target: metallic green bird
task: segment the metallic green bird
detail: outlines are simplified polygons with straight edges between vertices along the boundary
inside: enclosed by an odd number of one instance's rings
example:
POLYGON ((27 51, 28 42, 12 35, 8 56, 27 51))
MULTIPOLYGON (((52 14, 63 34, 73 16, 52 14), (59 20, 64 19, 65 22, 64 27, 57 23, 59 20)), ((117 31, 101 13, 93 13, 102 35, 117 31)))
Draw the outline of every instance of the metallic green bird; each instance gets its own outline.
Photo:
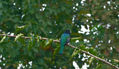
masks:
POLYGON ((59 54, 63 54, 64 47, 70 40, 70 30, 66 30, 61 36, 60 43, 60 49, 59 54))

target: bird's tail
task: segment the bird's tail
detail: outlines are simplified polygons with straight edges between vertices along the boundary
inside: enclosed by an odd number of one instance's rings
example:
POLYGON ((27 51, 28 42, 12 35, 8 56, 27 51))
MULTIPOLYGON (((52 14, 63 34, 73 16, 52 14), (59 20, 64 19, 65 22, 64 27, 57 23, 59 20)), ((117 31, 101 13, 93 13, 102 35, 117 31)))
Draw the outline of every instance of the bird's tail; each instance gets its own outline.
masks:
POLYGON ((64 46, 61 45, 60 48, 59 54, 63 54, 64 46))

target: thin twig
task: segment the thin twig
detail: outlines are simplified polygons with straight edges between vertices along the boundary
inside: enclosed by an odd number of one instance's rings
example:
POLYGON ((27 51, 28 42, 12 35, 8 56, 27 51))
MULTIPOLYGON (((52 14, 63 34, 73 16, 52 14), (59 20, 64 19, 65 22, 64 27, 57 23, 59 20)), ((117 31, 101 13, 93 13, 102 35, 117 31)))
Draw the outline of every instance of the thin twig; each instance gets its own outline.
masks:
MULTIPOLYGON (((119 69, 119 67, 116 66, 105 60, 90 53, 86 51, 80 49, 81 52, 86 54, 90 56, 95 58, 96 59, 101 61, 108 65, 110 65, 112 68, 119 69)), ((14 37, 15 39, 16 35, 12 35, 0 34, 0 36, 3 36, 14 37)), ((40 37, 40 40, 47 40, 49 38, 40 37)), ((70 47, 73 48, 78 48, 70 44, 66 44, 70 47)), ((31 37, 22 36, 22 38, 26 39, 30 39, 31 37)), ((57 40, 53 40, 53 42, 59 43, 61 41, 57 40)))

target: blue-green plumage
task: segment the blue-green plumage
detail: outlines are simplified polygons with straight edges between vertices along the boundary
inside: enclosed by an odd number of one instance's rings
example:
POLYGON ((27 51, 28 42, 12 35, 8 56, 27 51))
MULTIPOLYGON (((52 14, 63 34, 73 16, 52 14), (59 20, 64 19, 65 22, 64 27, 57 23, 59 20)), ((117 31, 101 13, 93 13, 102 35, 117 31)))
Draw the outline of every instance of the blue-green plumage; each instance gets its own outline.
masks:
POLYGON ((60 43, 60 49, 59 53, 62 54, 64 49, 64 47, 70 40, 70 30, 66 30, 61 36, 60 43))

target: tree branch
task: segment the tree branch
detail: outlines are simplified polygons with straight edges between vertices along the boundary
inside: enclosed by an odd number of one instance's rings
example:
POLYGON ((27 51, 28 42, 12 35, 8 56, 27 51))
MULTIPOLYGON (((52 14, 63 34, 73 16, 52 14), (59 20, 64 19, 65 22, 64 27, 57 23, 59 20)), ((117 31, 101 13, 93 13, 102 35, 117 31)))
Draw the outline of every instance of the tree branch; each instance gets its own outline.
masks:
MULTIPOLYGON (((79 49, 81 52, 86 54, 90 56, 95 58, 95 59, 99 60, 112 67, 112 68, 119 69, 119 67, 116 66, 105 60, 90 53, 86 51, 79 49)), ((3 36, 14 37, 15 39, 16 35, 12 35, 0 34, 0 36, 3 36)), ((40 37, 40 40, 47 40, 49 38, 40 37)), ((78 48, 70 44, 66 44, 70 47, 73 48, 78 48)), ((22 36, 22 38, 26 39, 30 39, 31 37, 22 36)), ((53 42, 59 43, 61 41, 57 40, 53 40, 53 42)))
MULTIPOLYGON (((119 67, 116 66, 105 60, 92 54, 86 51, 80 49, 81 51, 82 52, 92 57, 94 57, 94 58, 103 62, 106 64, 110 65, 112 68, 119 69, 119 67)), ((72 48, 78 48, 70 44, 67 45, 70 46, 72 48)))

